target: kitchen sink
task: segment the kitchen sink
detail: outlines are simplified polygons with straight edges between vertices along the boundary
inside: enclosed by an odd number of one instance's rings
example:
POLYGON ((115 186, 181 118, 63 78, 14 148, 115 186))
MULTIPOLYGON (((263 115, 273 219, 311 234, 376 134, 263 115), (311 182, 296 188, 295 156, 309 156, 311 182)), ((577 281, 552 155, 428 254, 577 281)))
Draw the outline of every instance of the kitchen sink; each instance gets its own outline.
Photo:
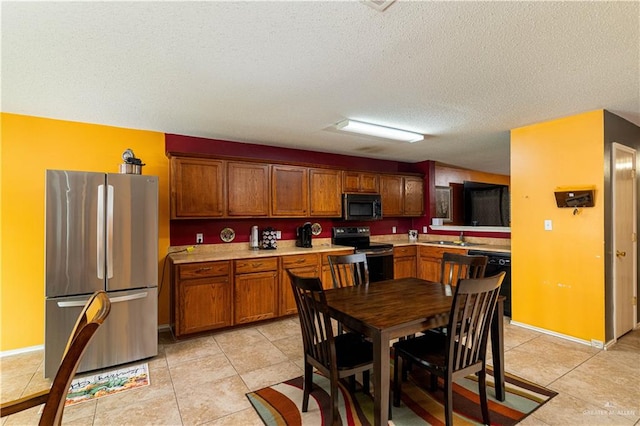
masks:
POLYGON ((459 241, 431 241, 431 243, 436 244, 452 246, 462 246, 460 247, 475 246, 480 245, 482 244, 476 243, 465 242, 459 241))

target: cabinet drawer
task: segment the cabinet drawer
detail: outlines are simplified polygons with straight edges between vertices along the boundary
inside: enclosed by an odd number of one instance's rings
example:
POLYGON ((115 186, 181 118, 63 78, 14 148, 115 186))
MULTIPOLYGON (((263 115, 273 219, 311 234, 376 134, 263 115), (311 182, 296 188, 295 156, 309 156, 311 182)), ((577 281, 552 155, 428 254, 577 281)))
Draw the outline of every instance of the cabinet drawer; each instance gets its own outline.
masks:
POLYGON ((249 259, 245 259, 235 260, 235 273, 238 274, 259 272, 270 271, 277 271, 278 265, 277 258, 273 257, 274 258, 249 259))
POLYGON ((230 267, 228 260, 223 262, 205 262, 179 265, 179 274, 181 279, 198 278, 207 277, 229 275, 230 267))
POLYGON ((291 255, 282 257, 282 266, 287 269, 292 268, 307 266, 318 266, 318 258, 317 254, 307 254, 303 255, 291 255))
POLYGON ((343 250, 331 252, 321 253, 322 260, 322 264, 323 266, 327 266, 329 265, 328 258, 330 256, 337 256, 353 254, 355 250, 351 249, 345 249, 347 250, 343 250))
POLYGON ((402 246, 398 247, 394 247, 393 251, 394 257, 396 257, 415 256, 417 252, 417 250, 416 246, 402 246))
POLYGON ((440 259, 443 257, 443 253, 447 252, 461 254, 467 254, 467 250, 465 249, 446 248, 432 247, 421 247, 420 252, 420 256, 428 258, 440 259))

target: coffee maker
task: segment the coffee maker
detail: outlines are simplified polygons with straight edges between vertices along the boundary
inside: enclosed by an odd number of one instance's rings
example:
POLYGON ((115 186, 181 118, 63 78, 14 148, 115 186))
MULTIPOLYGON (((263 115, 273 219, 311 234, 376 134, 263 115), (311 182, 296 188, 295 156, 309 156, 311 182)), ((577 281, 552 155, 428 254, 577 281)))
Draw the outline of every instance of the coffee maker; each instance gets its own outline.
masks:
POLYGON ((296 228, 296 235, 297 237, 296 242, 296 246, 301 247, 308 248, 312 248, 312 228, 310 222, 306 222, 301 226, 296 228))

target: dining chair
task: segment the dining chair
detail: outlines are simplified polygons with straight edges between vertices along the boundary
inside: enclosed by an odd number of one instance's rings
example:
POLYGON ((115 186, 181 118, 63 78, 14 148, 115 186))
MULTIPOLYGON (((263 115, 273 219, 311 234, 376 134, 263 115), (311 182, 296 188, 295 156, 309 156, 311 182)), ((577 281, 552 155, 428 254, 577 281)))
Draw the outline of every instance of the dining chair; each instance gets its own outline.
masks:
MULTIPOLYGON (((365 285, 369 285, 369 273, 366 255, 362 253, 356 253, 356 254, 328 256, 328 260, 332 277, 334 288, 339 288, 351 286, 365 285)), ((338 334, 342 334, 344 330, 342 323, 338 323, 338 334)))
POLYGON ((340 422, 338 410, 338 380, 363 372, 363 390, 369 394, 369 371, 373 366, 373 345, 358 334, 348 332, 334 336, 325 296, 320 278, 314 277, 300 277, 288 271, 298 311, 303 340, 304 356, 304 378, 302 412, 307 412, 308 408, 309 395, 313 386, 313 367, 330 379, 330 408, 334 425, 340 422))
POLYGON ((63 412, 68 391, 86 348, 98 329, 103 323, 109 314, 111 306, 110 300, 104 291, 98 291, 89 298, 79 316, 67 343, 61 363, 50 388, 0 405, 0 416, 4 417, 45 403, 38 425, 61 425, 63 412))
POLYGON ((488 257, 480 255, 467 255, 455 253, 445 252, 441 262, 441 283, 447 285, 456 286, 460 279, 477 278, 484 278, 488 257))
POLYGON ((354 254, 334 256, 328 256, 328 260, 330 267, 334 288, 338 288, 350 286, 365 285, 369 285, 369 271, 366 256, 363 252, 354 254))
POLYGON ((489 278, 461 279, 456 286, 448 323, 448 333, 426 333, 421 336, 394 343, 394 406, 399 406, 401 398, 401 381, 406 379, 406 366, 402 360, 429 370, 431 377, 431 389, 436 390, 438 376, 444 379, 444 402, 446 425, 453 425, 453 381, 473 373, 477 374, 483 424, 490 424, 486 387, 486 346, 494 311, 499 294, 500 287, 506 272, 502 272, 489 278))

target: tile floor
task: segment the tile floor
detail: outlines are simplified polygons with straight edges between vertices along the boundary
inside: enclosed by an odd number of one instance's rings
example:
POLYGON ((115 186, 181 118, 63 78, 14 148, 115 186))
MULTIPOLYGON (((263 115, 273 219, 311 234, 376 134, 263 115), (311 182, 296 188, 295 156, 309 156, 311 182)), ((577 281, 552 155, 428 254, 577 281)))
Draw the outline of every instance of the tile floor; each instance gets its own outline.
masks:
MULTIPOLYGON (((148 361, 152 385, 66 408, 62 424, 77 425, 262 425, 244 394, 249 392, 302 374, 301 341, 298 320, 291 318, 175 342, 168 331, 160 334, 159 355, 148 361)), ((609 350, 603 351, 512 325, 505 324, 505 358, 507 371, 558 391, 559 395, 524 420, 521 425, 640 425, 640 329, 628 334, 609 350)), ((45 388, 49 382, 42 377, 43 352, 37 352, 1 358, 1 400, 6 401, 45 388)), ((37 424, 39 407, 1 419, 2 426, 37 424)))

